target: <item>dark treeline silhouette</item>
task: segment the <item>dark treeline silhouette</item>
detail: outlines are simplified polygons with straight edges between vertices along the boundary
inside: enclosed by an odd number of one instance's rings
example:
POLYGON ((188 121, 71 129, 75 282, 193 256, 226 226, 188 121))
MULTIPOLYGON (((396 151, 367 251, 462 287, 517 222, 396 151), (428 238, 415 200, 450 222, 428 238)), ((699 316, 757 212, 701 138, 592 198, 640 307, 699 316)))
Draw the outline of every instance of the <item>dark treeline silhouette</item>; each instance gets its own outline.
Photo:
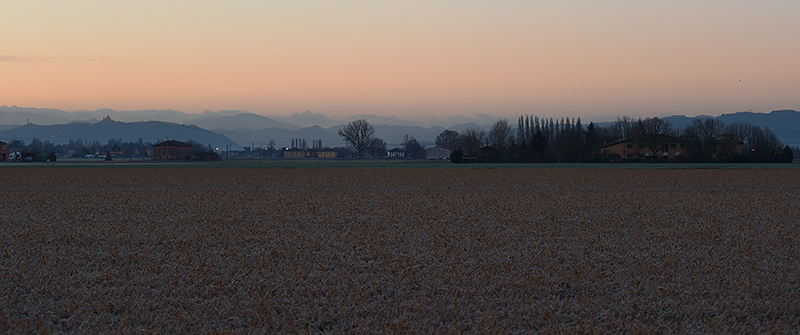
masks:
MULTIPOLYGON (((456 162, 504 162, 527 163, 566 162, 608 162, 612 161, 645 162, 677 161, 682 162, 790 162, 800 148, 785 146, 769 128, 745 123, 733 123, 726 125, 717 119, 695 119, 683 129, 675 128, 667 121, 657 117, 633 119, 626 116, 620 117, 608 126, 601 127, 593 123, 584 126, 579 118, 541 118, 537 116, 523 115, 518 118, 514 128, 507 119, 500 119, 491 126, 488 132, 480 128, 468 128, 461 132, 446 129, 436 137, 435 144, 452 150, 451 161, 456 162), (626 141, 633 140, 645 155, 615 158, 608 154, 608 146, 626 141), (670 140, 679 140, 686 144, 686 156, 665 158, 670 140)), ((55 144, 34 137, 29 144, 16 138, 7 144, 7 150, 40 158, 44 156, 62 156, 83 157, 88 154, 105 154, 117 157, 148 157, 153 149, 153 143, 144 141, 124 142, 120 139, 109 139, 106 143, 71 138, 67 144, 55 144)), ((374 136, 374 128, 365 120, 357 120, 338 130, 349 146, 333 148, 339 157, 385 157, 387 153, 386 142, 374 136)), ((406 135, 400 145, 407 157, 425 158, 425 149, 415 137, 406 135)), ((193 147, 193 156, 208 155, 216 151, 210 147, 189 139, 193 147)), ((280 157, 282 153, 271 139, 268 144, 267 157, 280 157)), ((292 139, 292 147, 307 148, 306 139, 292 139)), ((321 150, 322 140, 313 140, 312 147, 321 150)))
MULTIPOLYGON (((70 139, 68 143, 64 144, 54 144, 47 140, 43 141, 37 138, 33 138, 30 143, 17 139, 10 141, 7 145, 7 149, 11 152, 18 152, 35 156, 59 156, 84 157, 89 154, 94 155, 105 155, 126 158, 150 157, 153 149, 153 143, 149 141, 145 142, 141 138, 137 141, 133 142, 124 142, 121 138, 113 139, 109 139, 105 144, 97 140, 91 141, 84 141, 81 139, 70 139)), ((186 141, 193 146, 192 155, 207 155, 215 152, 209 145, 205 145, 193 140, 186 141)))
POLYGON ((700 120, 696 119, 682 131, 683 136, 690 141, 690 147, 692 154, 692 160, 704 162, 720 161, 733 162, 777 162, 790 161, 793 157, 792 151, 788 146, 784 146, 773 132, 768 127, 762 128, 755 125, 740 123, 733 123, 726 126, 723 122, 712 119, 700 120), (741 145, 741 154, 735 149, 741 145))
POLYGON ((30 143, 17 139, 10 141, 7 146, 7 149, 12 152, 28 152, 38 154, 53 154, 61 156, 83 157, 88 154, 102 154, 110 152, 118 153, 119 157, 128 157, 128 155, 139 156, 146 151, 152 151, 152 142, 144 142, 141 138, 135 142, 124 142, 120 139, 109 139, 105 144, 97 140, 91 141, 84 141, 81 139, 70 139, 68 143, 64 144, 54 144, 47 140, 43 141, 37 138, 33 138, 30 143))
POLYGON ((450 159, 454 162, 517 162, 524 163, 537 162, 607 162, 615 160, 606 151, 610 145, 621 143, 635 143, 643 152, 647 152, 646 157, 619 157, 618 161, 650 161, 654 162, 671 161, 696 162, 791 162, 793 155, 792 149, 783 145, 770 129, 749 124, 735 123, 728 125, 713 119, 696 119, 683 129, 675 129, 670 122, 657 117, 633 119, 621 116, 609 126, 600 127, 593 123, 584 126, 579 118, 541 118, 537 116, 523 115, 518 118, 515 133, 506 119, 501 119, 492 125, 489 132, 470 127, 460 134, 451 130, 444 131, 437 138, 437 145, 446 145, 455 149, 450 159), (676 148, 676 142, 686 143, 686 155, 668 158, 670 148, 676 148))

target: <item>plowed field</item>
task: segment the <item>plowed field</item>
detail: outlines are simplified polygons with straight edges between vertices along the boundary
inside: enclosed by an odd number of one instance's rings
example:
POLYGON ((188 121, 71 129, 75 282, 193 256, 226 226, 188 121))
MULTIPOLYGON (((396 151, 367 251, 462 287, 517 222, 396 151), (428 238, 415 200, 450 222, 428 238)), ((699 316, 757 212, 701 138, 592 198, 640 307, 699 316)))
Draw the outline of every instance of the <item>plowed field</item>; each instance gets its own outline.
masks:
POLYGON ((556 332, 720 332, 724 333, 787 332, 800 329, 800 173, 794 170, 624 170, 380 169, 2 168, 3 199, 0 210, 0 332, 134 333, 239 332, 333 333, 556 332))

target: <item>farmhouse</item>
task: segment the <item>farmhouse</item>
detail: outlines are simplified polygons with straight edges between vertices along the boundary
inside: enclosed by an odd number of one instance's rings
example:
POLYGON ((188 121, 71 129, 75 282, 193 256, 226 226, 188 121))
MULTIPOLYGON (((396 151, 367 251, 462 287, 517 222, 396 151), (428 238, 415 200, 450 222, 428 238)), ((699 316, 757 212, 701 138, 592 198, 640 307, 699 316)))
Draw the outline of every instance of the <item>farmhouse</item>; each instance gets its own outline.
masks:
POLYGON ((337 152, 334 150, 329 150, 331 149, 326 150, 322 149, 324 150, 319 150, 316 152, 316 156, 320 158, 336 158, 337 156, 337 152))
POLYGON ((286 149, 284 152, 284 158, 303 158, 307 157, 307 150, 305 150, 297 148, 289 148, 291 149, 286 149))
POLYGON ((649 140, 643 136, 631 136, 605 145, 601 147, 602 152, 604 157, 612 161, 635 160, 646 160, 650 161, 662 159, 666 159, 672 161, 689 158, 689 141, 682 138, 666 135, 659 135, 649 140), (650 146, 654 145, 658 147, 654 153, 650 146))
POLYGON ((403 149, 396 148, 394 148, 390 150, 389 149, 388 154, 389 158, 404 158, 405 156, 405 151, 401 150, 403 149))
POLYGON ((191 144, 174 140, 168 140, 163 142, 153 145, 154 152, 153 156, 153 160, 191 160, 193 148, 191 144))
POLYGON ((429 159, 439 160, 444 159, 450 159, 450 154, 454 151, 449 148, 441 146, 437 146, 426 150, 426 158, 429 159))

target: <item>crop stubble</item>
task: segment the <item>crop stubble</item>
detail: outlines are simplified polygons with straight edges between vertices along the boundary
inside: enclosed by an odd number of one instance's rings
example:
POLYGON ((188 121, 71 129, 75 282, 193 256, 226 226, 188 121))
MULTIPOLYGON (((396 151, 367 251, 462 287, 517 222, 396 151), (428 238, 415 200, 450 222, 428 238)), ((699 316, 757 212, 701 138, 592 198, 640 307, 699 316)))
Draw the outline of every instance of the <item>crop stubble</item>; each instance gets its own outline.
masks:
POLYGON ((58 332, 227 332, 530 332, 654 332, 689 331, 753 332, 786 331, 800 327, 800 250, 797 246, 800 175, 792 170, 599 170, 195 169, 4 168, 0 262, 0 331, 58 332))

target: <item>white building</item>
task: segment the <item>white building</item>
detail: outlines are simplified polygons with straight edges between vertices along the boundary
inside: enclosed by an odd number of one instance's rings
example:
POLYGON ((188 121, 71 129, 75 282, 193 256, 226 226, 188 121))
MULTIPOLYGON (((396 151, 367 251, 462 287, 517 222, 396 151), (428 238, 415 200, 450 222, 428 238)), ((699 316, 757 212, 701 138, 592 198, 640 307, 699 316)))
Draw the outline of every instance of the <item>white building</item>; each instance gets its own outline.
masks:
POLYGON ((402 150, 398 148, 394 148, 388 151, 389 158, 405 158, 405 151, 402 150))
POLYGON ((426 158, 429 159, 439 160, 446 159, 450 159, 450 154, 454 151, 450 149, 445 147, 440 146, 436 146, 436 147, 429 149, 426 150, 426 158))

